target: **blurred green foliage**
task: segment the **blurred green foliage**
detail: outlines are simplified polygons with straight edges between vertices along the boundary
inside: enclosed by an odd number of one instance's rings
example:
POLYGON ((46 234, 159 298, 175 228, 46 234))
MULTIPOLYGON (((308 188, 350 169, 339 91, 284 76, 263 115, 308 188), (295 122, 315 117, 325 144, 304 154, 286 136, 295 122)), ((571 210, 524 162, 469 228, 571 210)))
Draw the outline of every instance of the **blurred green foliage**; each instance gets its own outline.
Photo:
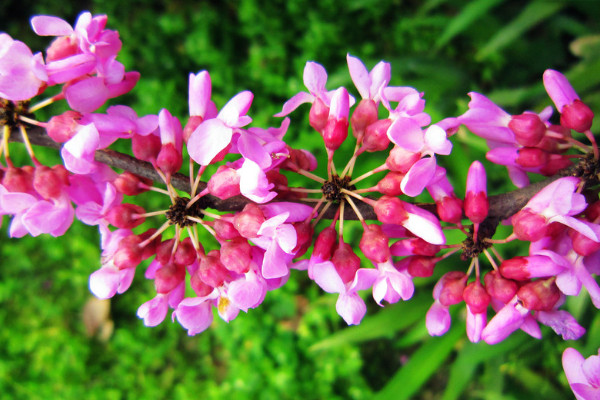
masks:
MULTIPOLYGON (((320 399, 349 398, 490 399, 565 398, 571 397, 560 363, 560 354, 567 345, 546 329, 544 341, 537 341, 520 332, 498 346, 468 343, 464 333, 464 309, 453 309, 453 329, 443 338, 429 338, 424 327, 424 311, 429 307, 434 279, 416 280, 418 295, 412 301, 380 309, 370 301, 368 315, 360 326, 346 328, 335 312, 335 296, 324 295, 301 273, 294 273, 285 288, 269 294, 263 306, 226 324, 219 320, 206 333, 190 338, 178 325, 166 321, 157 328, 145 328, 135 315, 138 306, 153 296, 151 284, 143 279, 142 266, 129 292, 110 301, 114 333, 107 341, 87 337, 81 315, 89 296, 87 276, 99 266, 98 236, 93 229, 76 223, 61 240, 49 237, 8 239, 6 217, 0 238, 0 392, 3 399, 129 399, 245 398, 250 399, 320 399)), ((428 111, 435 121, 464 112, 470 91, 483 92, 515 114, 549 105, 540 82, 543 69, 554 68, 566 72, 581 96, 596 110, 600 110, 600 9, 595 1, 418 0, 326 0, 315 2, 306 0, 142 1, 93 0, 89 1, 19 0, 0 3, 0 28, 40 52, 50 41, 32 35, 28 22, 33 14, 53 14, 72 22, 85 9, 109 15, 108 27, 119 31, 124 46, 119 59, 130 69, 141 71, 142 78, 133 92, 118 102, 132 106, 140 115, 157 112, 164 107, 183 119, 187 113, 187 74, 205 69, 211 72, 214 99, 220 107, 237 92, 248 89, 256 95, 250 112, 257 126, 266 127, 280 122, 271 117, 286 99, 303 89, 302 72, 305 62, 312 59, 327 67, 330 89, 342 85, 353 88, 347 72, 346 53, 360 57, 369 68, 382 59, 392 63, 392 85, 411 85, 424 92, 428 111)), ((485 153, 480 139, 465 135, 456 135, 453 155, 444 163, 461 194, 468 164, 485 153)), ((600 346, 600 318, 587 299, 572 299, 566 306, 591 331, 577 346, 587 357, 600 346)), ((320 155, 322 147, 306 124, 307 106, 294 113, 287 139, 320 155)), ((512 190, 503 169, 487 165, 491 193, 512 190)), ((463 262, 452 256, 437 269, 436 277, 463 262)), ((370 160, 361 165, 366 171, 382 161, 370 160)))

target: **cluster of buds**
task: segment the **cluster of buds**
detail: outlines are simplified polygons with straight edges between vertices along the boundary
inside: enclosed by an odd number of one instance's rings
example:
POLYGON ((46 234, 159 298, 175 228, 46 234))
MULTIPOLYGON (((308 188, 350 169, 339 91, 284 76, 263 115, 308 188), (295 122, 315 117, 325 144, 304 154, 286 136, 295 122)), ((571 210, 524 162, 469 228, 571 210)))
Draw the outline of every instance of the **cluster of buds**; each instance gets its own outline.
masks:
POLYGON ((600 272, 600 202, 583 194, 598 183, 598 151, 591 129, 593 114, 560 72, 549 70, 544 73, 544 84, 560 115, 560 124, 549 123, 553 108, 511 116, 481 94, 471 93, 470 109, 462 115, 433 123, 425 110, 424 94, 411 87, 391 86, 391 64, 381 61, 370 72, 358 58, 347 55, 348 72, 361 99, 357 101, 344 86, 327 91, 327 70, 315 61, 306 63, 303 78, 308 92, 300 92, 287 101, 275 117, 285 117, 278 127, 261 128, 250 126, 251 91, 240 92, 219 109, 212 99, 212 82, 207 70, 189 76, 189 115, 185 123, 164 108, 156 115, 139 116, 129 106, 113 105, 104 112, 95 111, 108 100, 132 89, 140 74, 125 71, 116 58, 121 45, 117 32, 105 29, 106 17, 83 13, 74 27, 57 17, 39 16, 31 20, 37 34, 56 37, 43 57, 5 34, 0 35, 0 122, 4 127, 1 151, 6 163, 0 165, 0 214, 12 215, 10 236, 63 235, 75 217, 101 230, 102 266, 90 275, 90 289, 99 298, 110 298, 129 289, 139 264, 148 259, 145 277, 153 281, 156 295, 138 308, 138 315, 148 327, 162 323, 171 308, 173 317, 192 335, 207 329, 213 321, 213 307, 225 322, 262 303, 267 293, 284 285, 293 270, 305 270, 322 290, 339 295, 335 309, 348 325, 360 323, 368 308, 358 291, 369 290, 378 306, 412 298, 416 279, 439 276, 425 324, 432 335, 443 335, 451 326, 449 306, 465 302, 468 339, 496 344, 518 329, 540 338, 539 322, 549 326, 565 339, 578 339, 585 331, 562 306, 566 296, 577 296, 584 286, 596 307, 600 307, 600 289, 594 277, 600 272), (515 185, 528 186, 528 173, 553 175, 569 166, 570 175, 558 178, 530 197, 525 207, 492 214, 484 166, 476 160, 468 171, 465 198, 458 196, 437 157, 451 154, 451 137, 463 125, 489 142, 488 160, 506 166, 515 185), (327 157, 325 176, 316 175, 317 159, 308 151, 291 147, 283 138, 292 122, 288 115, 305 103, 310 103, 309 124, 323 141, 327 157), (146 177, 127 171, 120 174, 96 160, 97 155, 117 140, 129 140, 134 157, 146 163, 146 177), (61 144, 62 165, 50 167, 39 164, 29 143, 27 129, 34 125, 45 129, 49 138, 61 144), (33 166, 14 167, 9 155, 9 138, 19 130, 33 166), (123 199, 150 192, 159 193, 169 200, 163 210, 147 210, 123 199), (63 98, 71 109, 43 123, 34 119, 35 110, 63 98), (504 258, 494 245, 515 240, 529 242, 529 253, 504 258), (439 262, 461 251, 463 269, 440 271, 439 262), (31 107, 30 100, 53 85, 62 85, 60 93, 31 107), (514 232, 505 239, 492 239, 501 218, 511 222, 514 232), (372 170, 355 174, 355 167, 368 155, 383 162, 372 170), (464 233, 464 241, 448 244, 443 230, 452 228, 464 233), (362 231, 355 241, 346 228, 348 220, 358 220, 362 231), (420 207, 413 198, 429 193, 433 203, 420 207), (340 169, 341 147, 355 147, 340 169), (585 134, 589 145, 574 138, 571 131, 585 134), (300 180, 306 179, 305 187, 289 185, 300 180), (185 164, 190 179, 179 174, 185 164))

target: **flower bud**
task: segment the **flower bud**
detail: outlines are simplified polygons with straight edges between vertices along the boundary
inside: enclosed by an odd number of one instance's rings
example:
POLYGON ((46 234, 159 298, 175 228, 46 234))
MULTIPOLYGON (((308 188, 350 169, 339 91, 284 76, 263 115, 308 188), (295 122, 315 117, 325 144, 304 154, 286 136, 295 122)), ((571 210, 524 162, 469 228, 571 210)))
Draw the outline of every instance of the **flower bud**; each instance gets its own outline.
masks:
POLYGON ((124 203, 112 208, 105 216, 106 220, 115 227, 123 229, 131 229, 142 224, 146 218, 137 216, 145 213, 145 210, 140 206, 134 204, 124 203))
POLYGON ((578 255, 584 256, 588 256, 594 253, 600 249, 600 243, 593 240, 572 229, 569 229, 569 236, 571 237, 573 248, 578 255))
MULTIPOLYGON (((157 247, 161 242, 161 235, 159 234, 151 241, 142 248, 142 252, 141 256, 142 260, 148 259, 150 257, 156 254, 157 247)), ((152 236, 157 230, 153 228, 146 231, 142 233, 143 234, 138 235, 140 239, 140 243, 146 240, 152 236)))
POLYGON ((2 180, 2 185, 10 192, 29 193, 33 191, 33 187, 34 171, 33 167, 29 166, 25 166, 20 168, 8 167, 5 171, 4 176, 2 180))
POLYGON ((173 254, 174 239, 170 239, 163 241, 158 244, 156 250, 156 259, 160 264, 165 265, 170 262, 173 254))
POLYGON ((581 100, 577 99, 570 104, 564 106, 561 112, 561 116, 560 120, 562 125, 568 128, 576 131, 582 133, 590 129, 592 125, 594 114, 592 110, 584 103, 581 100))
POLYGON ((377 186, 377 190, 384 195, 391 196, 398 196, 402 194, 401 183, 405 175, 398 172, 391 171, 387 173, 385 177, 378 182, 377 186))
POLYGON ((232 223, 222 218, 220 218, 213 221, 213 229, 214 229, 218 239, 228 240, 233 239, 240 236, 240 234, 237 230, 232 223))
POLYGON ((533 212, 526 208, 517 213, 510 219, 513 226, 514 233, 519 240, 534 242, 539 240, 547 234, 547 226, 546 219, 542 216, 533 212))
POLYGON ((503 303, 507 303, 514 297, 518 290, 518 286, 516 282, 512 280, 504 278, 501 275, 498 271, 493 270, 489 272, 484 276, 484 280, 485 288, 487 292, 492 298, 497 299, 503 303))
POLYGON ((455 196, 446 196, 441 199, 441 201, 436 201, 436 206, 437 212, 441 220, 445 222, 454 223, 458 223, 462 220, 463 210, 463 201, 455 196))
POLYGON ((252 257, 251 255, 252 249, 246 238, 239 237, 226 242, 221 245, 220 258, 221 263, 230 271, 242 274, 248 272, 252 257))
POLYGON ((190 238, 188 237, 183 240, 179 242, 177 248, 173 257, 173 262, 178 265, 185 267, 191 265, 196 261, 197 255, 196 249, 194 247, 190 238))
POLYGON ((320 232, 315 242, 314 249, 312 255, 318 258, 323 261, 330 259, 332 254, 333 248, 336 242, 336 237, 337 237, 335 229, 332 227, 327 227, 320 232))
POLYGON ((360 267, 360 259, 354 252, 349 244, 345 243, 340 243, 333 253, 331 260, 334 265, 337 272, 344 283, 348 283, 354 280, 356 272, 360 267))
POLYGON ((174 289, 179 284, 184 281, 186 273, 184 266, 180 266, 174 263, 168 263, 161 267, 156 271, 154 280, 157 293, 168 293, 174 289))
POLYGON ((512 116, 512 120, 508 123, 508 127, 514 132, 517 142, 523 146, 532 147, 537 145, 541 141, 545 134, 546 130, 546 126, 537 114, 525 112, 524 114, 512 116))
POLYGON ((433 275, 434 269, 437 262, 436 258, 425 256, 410 256, 404 260, 408 260, 407 270, 410 275, 414 277, 429 277, 433 275))
POLYGON ((140 236, 136 235, 131 235, 124 238, 119 244, 119 246, 113 257, 113 262, 115 266, 120 269, 133 268, 137 266, 142 261, 143 249, 139 245, 142 240, 140 236))
POLYGON ((143 178, 128 171, 126 171, 121 174, 115 179, 114 184, 116 188, 119 192, 129 196, 134 196, 145 192, 149 190, 144 186, 151 186, 153 182, 149 179, 143 178))
POLYGON ((240 234, 242 236, 246 238, 254 238, 258 236, 258 232, 261 226, 265 221, 264 215, 258 206, 252 203, 248 203, 241 212, 234 216, 233 224, 240 234))
POLYGON ((375 263, 382 263, 388 260, 391 255, 388 243, 389 239, 383 232, 380 225, 371 224, 367 226, 363 233, 359 246, 360 249, 367 258, 375 263))
POLYGON ((314 233, 314 229, 311 223, 306 221, 301 222, 297 222, 292 224, 296 232, 297 240, 297 245, 292 251, 295 255, 295 257, 299 257, 303 255, 308 249, 312 243, 312 238, 314 233))
POLYGON ((555 283, 555 278, 551 278, 547 279, 539 279, 535 281, 527 283, 518 290, 517 295, 523 304, 524 307, 530 310, 541 311, 551 311, 556 304, 560 299, 561 293, 555 283))
POLYGON ((386 164, 390 170, 406 174, 410 169, 421 157, 421 153, 419 152, 414 153, 407 150, 399 146, 394 146, 390 152, 386 160, 386 164))
POLYGON ((132 147, 132 151, 135 157, 141 160, 153 163, 156 159, 160 151, 162 146, 160 138, 154 134, 150 134, 145 136, 134 134, 131 139, 132 147))
POLYGON ((313 103, 310 110, 309 115, 309 125, 319 132, 322 132, 326 125, 328 120, 329 114, 329 108, 321 99, 317 98, 313 103))
POLYGON ((177 150, 173 143, 165 143, 161 148, 158 154, 156 162, 157 167, 168 176, 175 174, 181 168, 182 164, 182 156, 181 151, 177 150))
POLYGON ((225 165, 221 165, 208 181, 208 186, 209 193, 223 200, 240 194, 240 176, 238 175, 236 170, 225 165))
POLYGON ((201 260, 197 273, 203 282, 212 287, 216 287, 221 286, 224 282, 228 282, 232 279, 230 271, 228 271, 220 261, 220 255, 218 250, 213 250, 201 260))
POLYGON ((190 284, 195 294, 199 297, 203 297, 209 295, 214 289, 213 287, 203 282, 197 270, 196 272, 192 274, 190 280, 190 284))
POLYGON ((460 303, 463 299, 463 295, 466 285, 467 277, 465 273, 460 271, 452 271, 445 274, 440 280, 442 287, 439 296, 439 301, 442 305, 447 307, 454 304, 460 303))
POLYGON ((463 292, 463 297, 465 302, 468 306, 472 314, 479 314, 485 312, 491 300, 491 296, 487 293, 485 289, 478 280, 468 283, 463 292))
POLYGON ((40 165, 35 168, 33 183, 33 187, 41 197, 47 200, 57 198, 62 192, 63 181, 59 175, 52 169, 44 165, 40 165))
POLYGON ((523 147, 517 151, 516 163, 522 167, 527 168, 538 168, 548 163, 549 158, 549 154, 545 151, 539 148, 535 147, 523 147))
POLYGON ((191 116, 188 121, 183 130, 183 141, 187 144, 189 138, 194 131, 204 120, 205 119, 201 116, 191 116))
POLYGON ((465 214, 473 223, 481 223, 487 216, 489 207, 489 203, 487 198, 486 177, 485 170, 483 166, 480 162, 476 161, 471 164, 468 172, 467 181, 467 186, 466 195, 464 203, 465 214))
POLYGON ((70 110, 53 117, 47 122, 46 129, 47 133, 55 142, 62 143, 66 142, 74 136, 79 126, 78 122, 82 117, 81 113, 70 110))
POLYGON ((358 142, 360 142, 368 126, 374 123, 378 118, 378 112, 376 103, 370 99, 364 99, 359 102, 356 108, 355 108, 351 117, 351 123, 353 135, 356 137, 358 142))
POLYGON ((383 196, 376 201, 374 208, 376 214, 379 221, 385 224, 393 224, 402 225, 402 223, 408 219, 408 214, 405 210, 402 201, 396 197, 383 196))
POLYGON ((382 119, 384 120, 379 120, 367 126, 364 136, 363 141, 363 147, 366 151, 370 152, 383 151, 387 149, 390 143, 390 140, 387 135, 388 128, 389 128, 392 122, 390 119, 382 119))

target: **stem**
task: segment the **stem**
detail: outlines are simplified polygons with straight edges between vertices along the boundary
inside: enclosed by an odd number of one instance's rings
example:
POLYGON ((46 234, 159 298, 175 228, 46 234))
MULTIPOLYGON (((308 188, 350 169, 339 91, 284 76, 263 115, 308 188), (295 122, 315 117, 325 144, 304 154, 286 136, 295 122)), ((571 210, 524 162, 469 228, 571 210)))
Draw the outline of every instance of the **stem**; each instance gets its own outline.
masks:
POLYGON ((376 201, 362 196, 352 191, 347 190, 342 188, 343 189, 340 189, 341 192, 350 196, 352 196, 360 200, 365 203, 370 204, 368 205, 374 206, 376 202, 376 201))
POLYGON ((22 115, 19 115, 19 119, 22 121, 32 125, 38 126, 45 129, 47 125, 47 123, 38 121, 27 117, 22 115))
POLYGON ((339 229, 339 242, 342 243, 343 241, 343 234, 344 216, 344 212, 345 202, 341 202, 340 206, 340 210, 339 229))
POLYGON ((591 143, 592 144, 593 152, 595 160, 597 160, 600 158, 599 156, 599 152, 598 147, 595 140, 593 133, 588 128, 588 130, 584 132, 584 133, 588 139, 591 143))
POLYGON ((366 228, 366 224, 367 225, 362 215, 358 209, 356 205, 350 196, 346 195, 345 194, 345 199, 350 205, 353 209, 364 228, 366 228))
POLYGON ((384 164, 366 173, 351 181, 348 185, 353 185, 362 180, 374 174, 388 169, 387 165, 384 162, 384 164))
POLYGON ((23 142, 30 157, 36 166, 40 163, 36 159, 33 149, 29 140, 28 137, 25 127, 23 125, 19 125, 19 127, 23 140, 23 142))
POLYGON ((157 211, 139 214, 135 214, 134 213, 133 218, 137 219, 155 216, 162 215, 167 214, 165 213, 169 210, 159 210, 161 211, 157 211))
POLYGON ((147 239, 140 243, 138 247, 144 247, 157 237, 163 233, 170 225, 170 221, 166 221, 156 232, 147 239))
POLYGON ((47 99, 38 103, 35 105, 30 107, 28 111, 32 113, 55 102, 60 94, 55 96, 54 96, 47 99))
POLYGON ((308 171, 301 169, 294 171, 299 174, 316 181, 322 184, 326 182, 326 180, 318 176, 313 174, 308 171))

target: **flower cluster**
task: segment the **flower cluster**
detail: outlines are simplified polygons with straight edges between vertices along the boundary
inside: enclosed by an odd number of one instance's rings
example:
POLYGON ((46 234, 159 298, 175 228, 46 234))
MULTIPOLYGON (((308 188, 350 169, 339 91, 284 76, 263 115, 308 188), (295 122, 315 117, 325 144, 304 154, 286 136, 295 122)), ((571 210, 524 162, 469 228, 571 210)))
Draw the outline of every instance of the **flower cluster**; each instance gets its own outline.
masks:
MULTIPOLYGON (((36 34, 56 37, 44 54, 33 54, 25 44, 0 33, 0 124, 4 127, 0 153, 6 162, 0 165, 0 215, 11 215, 10 236, 63 235, 75 217, 101 231, 102 266, 90 276, 90 289, 99 298, 109 298, 127 291, 142 260, 150 260, 144 276, 154 282, 156 295, 137 309, 147 326, 160 324, 169 312, 192 336, 210 327, 214 309, 225 322, 262 303, 267 293, 285 284, 292 270, 303 270, 326 292, 339 294, 335 309, 347 324, 359 324, 367 310, 359 291, 370 290, 377 305, 411 299, 415 290, 414 279, 438 276, 425 324, 431 335, 443 335, 451 326, 449 306, 465 302, 467 334, 472 342, 498 343, 518 329, 541 338, 539 323, 549 326, 565 339, 578 339, 585 331, 567 311, 559 309, 567 296, 577 296, 584 286, 596 307, 600 308, 600 288, 594 277, 600 273, 600 200, 586 193, 599 182, 599 153, 591 130, 593 114, 561 73, 547 69, 542 79, 560 115, 560 123, 551 124, 552 108, 512 116, 481 94, 473 93, 465 114, 433 123, 425 108, 424 94, 411 87, 391 86, 391 65, 381 60, 370 72, 358 58, 347 55, 348 72, 361 100, 356 100, 344 86, 328 90, 326 68, 315 62, 306 62, 303 78, 307 90, 290 98, 275 117, 285 117, 277 127, 251 127, 252 92, 239 92, 220 108, 212 101, 212 82, 208 71, 189 74, 189 115, 184 122, 164 108, 156 115, 139 116, 125 105, 114 105, 99 113, 100 106, 132 89, 139 78, 138 72, 127 72, 116 59, 122 44, 116 31, 104 29, 108 18, 83 12, 74 27, 57 17, 37 16, 30 21, 36 34), (464 126, 489 144, 488 161, 506 166, 514 184, 527 190, 531 172, 554 177, 559 171, 564 175, 502 211, 488 198, 485 166, 476 160, 467 173, 466 194, 459 198, 438 158, 452 153, 451 136, 464 126), (316 175, 317 159, 307 150, 293 148, 283 139, 293 120, 288 115, 306 103, 310 104, 309 123, 323 143, 327 157, 325 175, 316 175), (146 167, 146 174, 118 172, 96 160, 99 153, 117 140, 128 140, 134 157, 146 167), (43 166, 34 155, 27 129, 42 127, 49 138, 61 145, 62 165, 43 166), (149 192, 159 193, 168 198, 166 209, 151 211, 123 199, 149 192), (9 138, 19 132, 33 165, 14 166, 9 154, 9 138), (44 122, 35 120, 34 111, 63 99, 71 109, 44 122), (529 253, 504 258, 494 246, 514 240, 529 242, 529 253), (452 271, 440 271, 439 262, 459 252, 465 264, 452 271), (379 166, 355 176, 360 157, 383 160, 379 166), (358 220, 361 228, 360 240, 352 241, 344 227, 347 220, 358 220), (514 232, 505 239, 492 239, 499 221, 505 219, 514 232), (461 242, 448 244, 443 230, 452 228, 465 234, 461 242), (31 107, 30 100, 57 86, 57 93, 31 107), (419 207, 413 198, 429 194, 433 203, 419 207), (343 147, 355 148, 348 160, 340 160, 343 147), (590 144, 576 140, 571 131, 585 134, 590 144), (300 176, 307 181, 306 187, 290 186, 300 176), (190 179, 179 174, 185 163, 190 179)), ((568 379, 582 391, 587 391, 579 366, 568 379)), ((565 358, 582 358, 567 351, 565 358)))

